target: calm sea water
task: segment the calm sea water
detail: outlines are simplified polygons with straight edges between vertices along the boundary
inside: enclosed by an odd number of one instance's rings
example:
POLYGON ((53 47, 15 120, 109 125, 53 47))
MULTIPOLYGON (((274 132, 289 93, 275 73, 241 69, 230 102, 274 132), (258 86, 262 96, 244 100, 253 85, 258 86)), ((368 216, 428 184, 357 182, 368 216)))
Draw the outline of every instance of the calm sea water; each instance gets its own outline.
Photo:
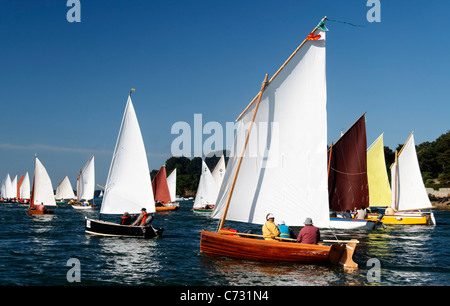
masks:
MULTIPOLYGON (((84 217, 97 218, 99 209, 91 212, 78 211, 67 205, 60 205, 52 216, 28 216, 26 207, 15 204, 0 204, 0 285, 76 286, 133 285, 158 286, 256 286, 391 285, 415 285, 419 286, 448 285, 450 277, 450 211, 435 211, 437 226, 392 226, 374 231, 334 232, 338 237, 344 239, 355 237, 360 240, 354 259, 359 265, 358 271, 349 273, 338 267, 325 267, 294 264, 262 263, 205 256, 199 252, 200 231, 205 228, 212 230, 216 229, 217 221, 209 219, 208 215, 191 212, 192 202, 181 202, 181 209, 176 212, 156 214, 153 225, 165 228, 164 237, 156 239, 140 239, 90 236, 84 232, 84 217), (80 282, 69 282, 67 276, 73 265, 66 265, 72 257, 80 261, 80 282), (374 264, 367 266, 367 262, 374 259, 379 262, 380 274, 374 274, 374 264)), ((251 229, 259 233, 260 227, 229 222, 225 225, 242 230, 251 229)), ((333 238, 332 233, 323 230, 321 238, 333 238)))

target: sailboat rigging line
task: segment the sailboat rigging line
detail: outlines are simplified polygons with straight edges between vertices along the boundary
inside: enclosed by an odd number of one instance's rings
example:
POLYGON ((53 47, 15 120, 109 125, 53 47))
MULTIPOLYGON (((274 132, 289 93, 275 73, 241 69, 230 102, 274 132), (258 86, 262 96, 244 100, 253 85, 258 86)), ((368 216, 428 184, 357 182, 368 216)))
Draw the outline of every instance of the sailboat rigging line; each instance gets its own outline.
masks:
POLYGON ((335 20, 326 18, 324 19, 328 21, 335 22, 345 24, 346 24, 356 27, 363 27, 368 28, 368 26, 364 25, 353 24, 353 23, 343 21, 335 20))
POLYGON ((237 178, 242 162, 243 157, 249 140, 250 133, 252 129, 255 119, 256 115, 258 111, 261 99, 264 92, 269 83, 267 82, 268 78, 268 74, 266 74, 259 93, 258 96, 258 100, 255 107, 250 124, 249 128, 247 132, 243 147, 241 153, 239 157, 237 166, 235 171, 233 180, 230 188, 222 218, 220 222, 219 229, 222 229, 228 210, 229 206, 236 182, 237 178))
POLYGON ((339 240, 331 227, 330 225, 329 227, 332 233, 336 240, 336 241, 340 241, 339 240))
POLYGON ((340 171, 330 166, 331 169, 336 172, 341 174, 348 175, 362 175, 367 173, 368 172, 353 173, 349 173, 340 171))

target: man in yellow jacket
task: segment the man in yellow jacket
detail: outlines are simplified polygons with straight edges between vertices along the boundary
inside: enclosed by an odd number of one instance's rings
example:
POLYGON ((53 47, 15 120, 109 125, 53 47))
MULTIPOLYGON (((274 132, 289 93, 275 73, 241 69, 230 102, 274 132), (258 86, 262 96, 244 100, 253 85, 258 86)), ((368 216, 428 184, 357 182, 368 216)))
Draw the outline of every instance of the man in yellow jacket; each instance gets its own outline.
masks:
POLYGON ((262 230, 265 240, 274 240, 274 237, 278 237, 280 236, 280 232, 277 226, 274 222, 274 218, 275 219, 273 214, 269 213, 266 217, 267 222, 263 225, 262 230))

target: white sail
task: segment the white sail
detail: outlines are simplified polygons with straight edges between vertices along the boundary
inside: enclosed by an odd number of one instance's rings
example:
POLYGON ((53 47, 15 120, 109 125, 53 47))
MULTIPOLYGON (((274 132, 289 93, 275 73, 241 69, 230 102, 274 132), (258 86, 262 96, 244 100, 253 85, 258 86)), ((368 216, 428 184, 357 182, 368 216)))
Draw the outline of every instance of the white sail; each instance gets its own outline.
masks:
POLYGON ((55 199, 74 199, 76 198, 71 184, 69 179, 68 176, 65 176, 63 180, 59 183, 56 189, 55 199))
POLYGON ((175 202, 176 198, 176 167, 167 178, 167 182, 171 199, 171 202, 175 202))
POLYGON ((3 179, 2 181, 2 185, 1 186, 0 191, 2 198, 5 198, 6 191, 5 184, 5 180, 7 179, 3 179))
POLYGON ((391 183, 392 189, 391 193, 392 197, 391 207, 397 210, 414 210, 426 208, 431 208, 432 206, 427 194, 423 181, 416 152, 413 133, 410 137, 399 154, 397 160, 397 164, 391 167, 391 183))
POLYGON ((95 186, 95 169, 94 154, 91 157, 83 168, 80 174, 79 179, 77 186, 78 189, 77 194, 79 200, 90 200, 94 198, 95 186))
POLYGON ((22 184, 20 188, 20 194, 22 199, 30 199, 31 188, 30 187, 30 181, 28 171, 27 171, 24 177, 22 184))
MULTIPOLYGON (((259 224, 264 224, 267 213, 274 213, 276 220, 284 220, 287 225, 303 225, 305 218, 310 217, 316 226, 327 227, 329 222, 327 167, 326 69, 325 64, 325 32, 316 30, 315 34, 321 34, 320 40, 308 40, 290 60, 266 88, 262 96, 260 105, 244 156, 229 207, 226 219, 259 224)), ((235 140, 225 175, 218 197, 213 217, 221 219, 236 169, 248 126, 253 115, 256 103, 252 104, 240 118, 235 140)))
POLYGON ((56 206, 56 204, 51 180, 45 168, 38 158, 35 156, 35 168, 34 172, 33 193, 32 198, 33 202, 30 204, 38 205, 42 203, 46 206, 56 206))
POLYGON ((206 163, 202 159, 202 170, 196 195, 194 203, 193 208, 201 208, 207 205, 215 205, 218 191, 217 190, 216 184, 212 175, 206 163))
POLYGON ((4 181, 4 194, 1 195, 6 199, 11 199, 15 197, 16 196, 14 190, 9 173, 8 173, 4 181))
POLYGON ((220 189, 223 179, 225 175, 225 171, 226 171, 224 155, 223 154, 212 172, 212 175, 216 184, 218 190, 220 189))
POLYGON ((17 192, 17 186, 18 182, 17 173, 11 181, 12 189, 13 198, 17 198, 18 197, 17 192))
POLYGON ((145 148, 135 111, 130 96, 127 103, 112 160, 106 184, 100 213, 105 214, 123 214, 124 212, 135 213, 139 213, 141 208, 145 208, 150 213, 155 212, 155 206, 150 175, 145 148))

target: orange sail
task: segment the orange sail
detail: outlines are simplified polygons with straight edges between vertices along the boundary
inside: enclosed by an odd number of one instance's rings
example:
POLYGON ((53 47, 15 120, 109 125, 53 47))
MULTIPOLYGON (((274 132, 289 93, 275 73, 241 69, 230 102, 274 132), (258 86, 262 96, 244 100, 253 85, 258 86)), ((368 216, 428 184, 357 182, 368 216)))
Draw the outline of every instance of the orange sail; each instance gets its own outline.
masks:
POLYGON ((167 182, 167 178, 165 166, 163 165, 158 172, 154 178, 152 182, 152 186, 154 195, 155 202, 159 201, 164 204, 170 203, 171 201, 170 193, 167 182))
POLYGON ((18 199, 22 197, 20 193, 20 189, 23 182, 24 178, 22 175, 18 183, 17 184, 17 199, 18 199))

